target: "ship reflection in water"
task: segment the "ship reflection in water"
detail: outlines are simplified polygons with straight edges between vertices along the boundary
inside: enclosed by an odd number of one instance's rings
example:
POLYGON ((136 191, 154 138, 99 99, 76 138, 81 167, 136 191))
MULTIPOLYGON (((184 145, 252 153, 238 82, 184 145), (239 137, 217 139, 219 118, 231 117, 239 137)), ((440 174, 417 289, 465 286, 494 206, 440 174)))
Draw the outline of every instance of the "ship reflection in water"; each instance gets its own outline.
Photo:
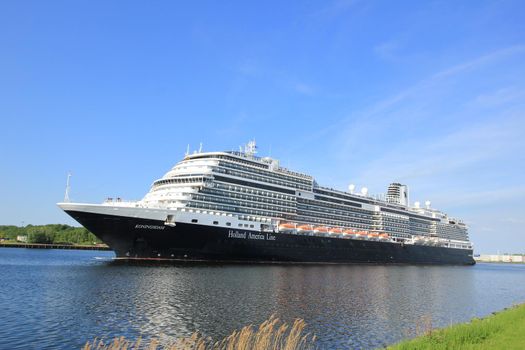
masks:
POLYGON ((480 264, 467 267, 452 266, 360 265, 217 265, 212 264, 151 266, 123 264, 94 257, 111 257, 109 252, 40 251, 9 248, 0 251, 0 278, 7 283, 0 284, 0 307, 5 311, 0 322, 0 348, 61 348, 66 349, 79 348, 88 340, 103 337, 125 336, 131 339, 155 337, 165 342, 198 331, 217 340, 248 324, 259 324, 273 314, 286 321, 301 317, 308 323, 307 331, 317 334, 320 349, 351 348, 374 349, 414 334, 419 324, 430 320, 435 328, 481 316, 525 300, 525 266, 480 264))

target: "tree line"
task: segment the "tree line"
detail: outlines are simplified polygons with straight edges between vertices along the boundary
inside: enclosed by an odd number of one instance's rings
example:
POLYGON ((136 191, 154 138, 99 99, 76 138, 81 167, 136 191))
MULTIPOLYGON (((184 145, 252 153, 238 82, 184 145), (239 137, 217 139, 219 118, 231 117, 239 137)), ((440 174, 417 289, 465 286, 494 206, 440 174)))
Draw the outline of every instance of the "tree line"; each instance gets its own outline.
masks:
POLYGON ((101 243, 101 241, 94 235, 86 229, 82 227, 75 227, 63 224, 50 224, 46 225, 28 225, 23 227, 8 225, 0 225, 0 237, 9 240, 16 240, 18 236, 26 236, 28 243, 61 244, 88 244, 101 243))

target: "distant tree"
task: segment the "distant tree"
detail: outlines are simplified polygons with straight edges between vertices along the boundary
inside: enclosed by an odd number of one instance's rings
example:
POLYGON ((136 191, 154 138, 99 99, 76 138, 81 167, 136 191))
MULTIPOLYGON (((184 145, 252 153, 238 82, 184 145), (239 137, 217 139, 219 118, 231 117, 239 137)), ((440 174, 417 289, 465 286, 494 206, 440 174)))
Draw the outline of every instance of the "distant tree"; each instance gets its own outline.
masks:
POLYGON ((45 243, 43 244, 53 243, 49 236, 44 232, 42 231, 34 231, 36 232, 32 232, 29 234, 28 241, 30 243, 45 243))
POLYGON ((0 237, 4 237, 8 239, 15 239, 19 235, 28 235, 28 241, 32 243, 58 243, 81 244, 93 244, 93 242, 102 243, 99 239, 86 229, 82 227, 77 227, 61 224, 50 224, 48 225, 28 225, 24 227, 19 227, 10 225, 0 226, 0 237))

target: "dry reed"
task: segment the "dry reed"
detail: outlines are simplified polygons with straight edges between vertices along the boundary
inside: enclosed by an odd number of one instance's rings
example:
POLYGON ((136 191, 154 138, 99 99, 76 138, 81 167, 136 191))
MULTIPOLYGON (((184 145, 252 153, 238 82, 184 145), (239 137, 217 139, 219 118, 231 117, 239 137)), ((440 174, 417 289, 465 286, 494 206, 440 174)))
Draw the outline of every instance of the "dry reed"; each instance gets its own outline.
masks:
POLYGON ((215 342, 209 338, 205 338, 197 332, 188 337, 180 338, 174 342, 169 344, 160 344, 155 338, 146 343, 140 338, 135 341, 128 340, 123 337, 118 337, 108 342, 97 339, 86 343, 82 350, 300 350, 315 349, 316 336, 303 332, 307 324, 301 319, 296 319, 290 327, 287 323, 282 322, 276 317, 272 315, 270 318, 257 327, 251 325, 243 327, 241 330, 237 330, 223 339, 215 342))

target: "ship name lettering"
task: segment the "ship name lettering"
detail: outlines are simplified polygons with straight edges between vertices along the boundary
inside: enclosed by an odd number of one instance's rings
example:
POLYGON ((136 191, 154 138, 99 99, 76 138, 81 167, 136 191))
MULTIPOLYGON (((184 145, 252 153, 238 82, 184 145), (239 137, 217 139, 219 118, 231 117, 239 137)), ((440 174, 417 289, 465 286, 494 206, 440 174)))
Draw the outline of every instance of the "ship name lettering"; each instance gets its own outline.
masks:
POLYGON ((268 233, 266 239, 272 241, 276 240, 276 236, 269 234, 268 233))
POLYGON ((137 224, 136 223, 135 229, 147 229, 160 230, 164 230, 165 228, 165 226, 155 225, 137 224))
POLYGON ((255 234, 249 233, 248 238, 250 239, 261 240, 265 240, 265 236, 262 234, 255 234))
POLYGON ((231 230, 230 231, 229 229, 228 238, 235 238, 242 239, 246 239, 246 232, 242 233, 237 231, 231 230))

